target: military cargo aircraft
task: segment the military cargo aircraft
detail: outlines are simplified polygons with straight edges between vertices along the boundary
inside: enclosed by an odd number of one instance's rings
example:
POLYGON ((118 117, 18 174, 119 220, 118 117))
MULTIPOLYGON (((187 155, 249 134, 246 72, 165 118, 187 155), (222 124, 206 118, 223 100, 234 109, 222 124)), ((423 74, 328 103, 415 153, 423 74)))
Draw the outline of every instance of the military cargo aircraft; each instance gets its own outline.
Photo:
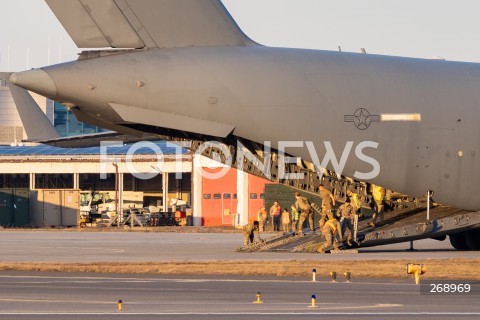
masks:
MULTIPOLYGON (((362 186, 361 180, 416 197, 432 191, 436 202, 463 209, 434 220, 410 222, 395 229, 369 231, 364 238, 375 244, 449 235, 457 249, 478 249, 480 245, 480 196, 480 128, 476 122, 480 117, 480 64, 340 52, 265 47, 250 39, 241 31, 220 0, 45 0, 79 48, 96 49, 82 52, 76 61, 15 73, 9 78, 13 84, 61 102, 73 111, 79 120, 117 132, 124 139, 163 138, 175 141, 218 141, 232 146, 239 141, 262 161, 264 145, 271 145, 273 151, 301 158, 294 163, 276 163, 269 178, 315 194, 320 183, 330 183, 339 199, 343 198, 345 188, 362 186), (306 174, 288 183, 280 173, 290 164, 306 174), (337 172, 329 176, 311 174, 325 169, 337 172)), ((56 146, 88 145, 113 134, 94 137, 62 139, 45 133, 38 138, 56 146)))

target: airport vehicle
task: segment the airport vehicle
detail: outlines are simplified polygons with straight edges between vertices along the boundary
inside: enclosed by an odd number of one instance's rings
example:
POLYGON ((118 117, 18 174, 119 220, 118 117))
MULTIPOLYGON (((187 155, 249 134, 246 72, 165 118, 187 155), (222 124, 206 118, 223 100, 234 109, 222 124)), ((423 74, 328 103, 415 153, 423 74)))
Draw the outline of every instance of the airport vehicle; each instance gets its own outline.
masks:
MULTIPOLYGON (((115 191, 80 191, 80 213, 81 223, 89 223, 97 221, 107 220, 108 221, 116 214, 115 191)), ((123 191, 123 203, 122 210, 143 209, 143 192, 123 191)))
MULTIPOLYGON (((372 231, 363 235, 377 244, 429 237, 439 238, 449 235, 455 248, 478 249, 480 241, 480 197, 476 196, 480 188, 479 158, 480 152, 480 127, 476 124, 480 111, 480 64, 337 52, 265 47, 254 42, 242 32, 219 0, 136 0, 47 0, 48 4, 79 47, 99 50, 82 52, 76 61, 13 74, 9 79, 13 84, 62 102, 73 111, 79 120, 104 127, 116 132, 94 136, 62 139, 36 131, 43 142, 60 146, 87 145, 103 140, 167 139, 178 142, 189 142, 189 147, 250 172, 307 192, 316 193, 320 183, 326 184, 341 201, 347 188, 355 189, 368 202, 365 181, 418 198, 432 191, 436 202, 463 209, 441 215, 406 223, 398 230, 372 231), (202 149, 202 142, 214 140, 227 146, 216 145, 202 149), (227 161, 231 155, 238 155, 239 151, 246 151, 247 157, 227 161), (284 172, 302 174, 294 179, 285 179, 284 172), (284 154, 300 158, 287 162, 284 154)), ((411 212, 402 213, 405 218, 417 213, 411 212)))
POLYGON ((101 220, 103 214, 110 216, 115 214, 115 202, 111 198, 108 192, 81 191, 80 194, 80 214, 81 224, 90 223, 97 221, 97 219, 101 220))

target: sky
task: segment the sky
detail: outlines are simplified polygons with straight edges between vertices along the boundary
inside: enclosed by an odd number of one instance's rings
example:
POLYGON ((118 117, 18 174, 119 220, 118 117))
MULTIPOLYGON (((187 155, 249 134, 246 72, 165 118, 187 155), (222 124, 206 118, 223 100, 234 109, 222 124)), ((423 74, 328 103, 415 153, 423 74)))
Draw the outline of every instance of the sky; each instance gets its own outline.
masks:
MULTIPOLYGON (((480 42, 477 36, 480 31, 480 20, 477 15, 480 10, 480 1, 476 0, 280 0, 222 0, 227 8, 245 33, 258 43, 269 46, 302 48, 328 50, 337 50, 340 45, 343 51, 358 52, 364 47, 368 53, 424 58, 442 57, 448 60, 480 62, 480 42)), ((0 71, 16 71, 74 60, 80 51, 75 45, 43 0, 0 0, 0 71)))

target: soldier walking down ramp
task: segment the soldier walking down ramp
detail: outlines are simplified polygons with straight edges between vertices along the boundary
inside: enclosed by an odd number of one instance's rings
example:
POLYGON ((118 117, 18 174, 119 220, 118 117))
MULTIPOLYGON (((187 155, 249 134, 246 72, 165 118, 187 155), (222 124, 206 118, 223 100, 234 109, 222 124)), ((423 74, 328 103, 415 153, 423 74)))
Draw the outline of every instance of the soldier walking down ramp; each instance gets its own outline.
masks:
POLYGON ((359 195, 360 194, 354 193, 351 189, 347 190, 347 195, 350 200, 350 203, 351 205, 354 209, 356 213, 359 213, 359 211, 362 205, 362 202, 359 195))
POLYGON ((259 226, 259 222, 258 221, 254 221, 254 222, 248 224, 243 227, 244 242, 244 246, 245 246, 249 245, 249 241, 252 245, 254 242, 254 234, 256 231, 258 239, 258 240, 263 242, 263 241, 260 236, 259 226))
POLYGON ((377 222, 378 217, 382 223, 384 219, 384 200, 386 192, 384 188, 380 186, 376 185, 373 185, 373 190, 372 194, 374 199, 374 213, 372 217, 372 221, 369 224, 370 226, 375 227, 377 222))
POLYGON ((321 229, 327 220, 330 220, 334 218, 332 211, 334 205, 335 207, 335 199, 333 195, 330 190, 326 189, 322 183, 319 188, 320 189, 320 193, 322 200, 322 211, 320 221, 320 227, 321 229))
POLYGON ((354 221, 356 214, 356 209, 351 205, 349 197, 347 198, 345 203, 338 208, 337 215, 341 220, 341 227, 343 238, 347 240, 347 245, 352 246, 351 240, 354 234, 354 221))
POLYGON ((305 197, 300 196, 300 192, 296 192, 295 194, 296 202, 295 207, 301 212, 299 217, 298 226, 298 235, 301 236, 303 235, 303 226, 304 222, 308 217, 310 228, 314 233, 314 227, 313 212, 311 204, 309 200, 305 197))
POLYGON ((343 242, 343 238, 341 233, 341 226, 338 220, 334 218, 333 218, 326 221, 322 229, 322 233, 325 237, 326 241, 325 242, 318 250, 319 253, 325 253, 326 249, 333 245, 334 249, 338 249, 338 244, 335 240, 335 237, 338 233, 338 240, 339 242, 343 242))

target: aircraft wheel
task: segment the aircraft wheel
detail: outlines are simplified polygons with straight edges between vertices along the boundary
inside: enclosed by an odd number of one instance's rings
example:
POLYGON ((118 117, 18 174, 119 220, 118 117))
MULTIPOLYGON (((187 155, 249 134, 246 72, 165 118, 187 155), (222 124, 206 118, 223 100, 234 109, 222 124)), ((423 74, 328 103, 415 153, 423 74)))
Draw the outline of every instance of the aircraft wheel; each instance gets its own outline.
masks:
POLYGON ((480 250, 480 230, 470 230, 470 231, 463 232, 466 243, 471 250, 480 250))
POLYGON ((470 248, 467 244, 465 235, 463 234, 465 233, 458 233, 456 234, 450 234, 449 237, 451 245, 457 250, 463 251, 468 250, 470 250, 470 248))
POLYGON ((443 235, 443 236, 430 238, 438 241, 445 241, 446 239, 446 235, 443 235))

